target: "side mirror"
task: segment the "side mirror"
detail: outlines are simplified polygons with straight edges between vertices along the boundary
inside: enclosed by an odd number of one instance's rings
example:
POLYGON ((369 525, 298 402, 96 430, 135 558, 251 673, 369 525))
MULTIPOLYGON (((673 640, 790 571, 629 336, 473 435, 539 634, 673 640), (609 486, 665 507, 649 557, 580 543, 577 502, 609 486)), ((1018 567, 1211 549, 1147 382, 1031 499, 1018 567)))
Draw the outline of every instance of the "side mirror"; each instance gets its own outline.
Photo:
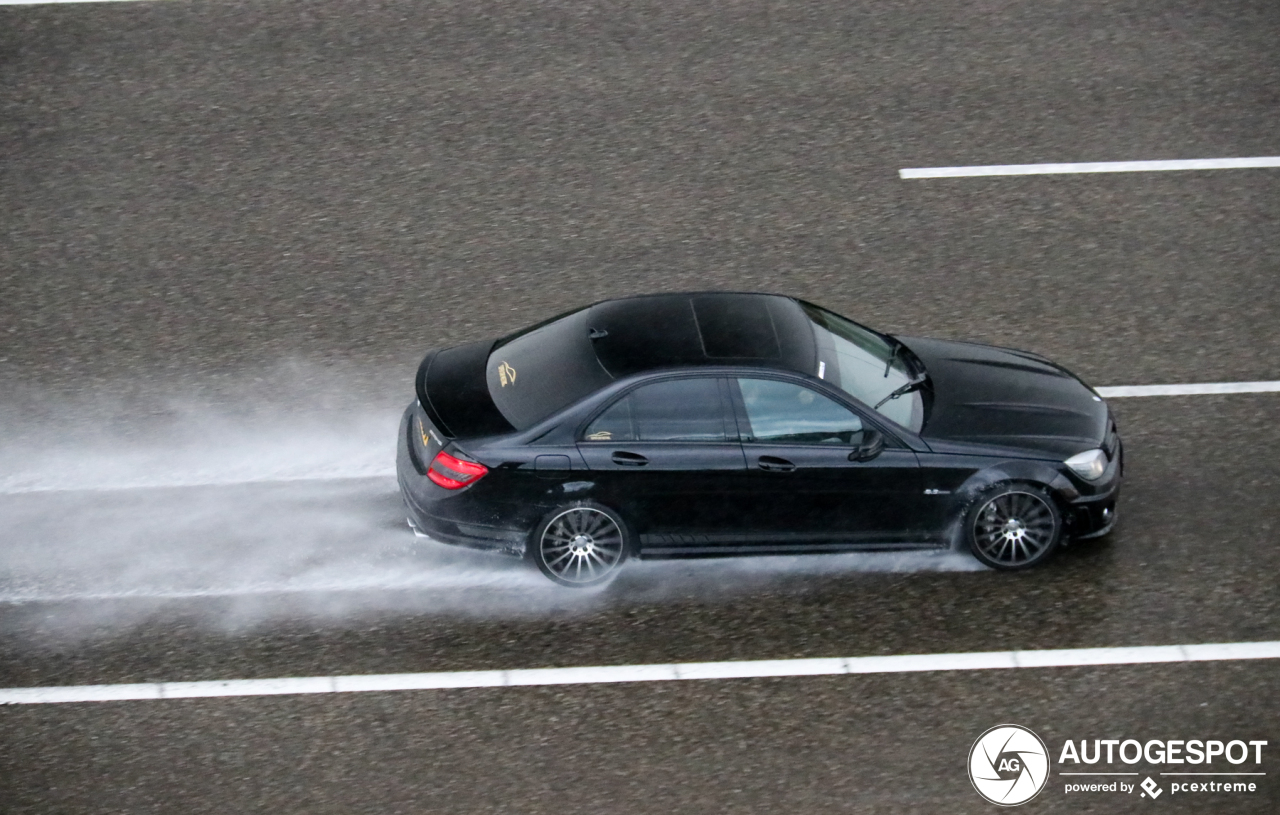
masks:
POLYGON ((880 455, 884 448, 884 437, 879 431, 872 429, 863 429, 861 440, 849 455, 847 460, 860 462, 873 460, 880 455))

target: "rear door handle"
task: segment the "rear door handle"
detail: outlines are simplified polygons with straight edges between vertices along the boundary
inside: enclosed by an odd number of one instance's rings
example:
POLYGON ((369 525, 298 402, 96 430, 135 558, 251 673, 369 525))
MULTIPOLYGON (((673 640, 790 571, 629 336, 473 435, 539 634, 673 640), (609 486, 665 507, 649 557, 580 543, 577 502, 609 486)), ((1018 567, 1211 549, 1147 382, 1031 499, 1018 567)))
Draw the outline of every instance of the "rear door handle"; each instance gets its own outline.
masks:
POLYGON ((624 466, 643 466, 648 463, 648 459, 644 456, 639 454, 623 451, 616 451, 611 455, 611 460, 616 464, 624 466))
POLYGON ((758 465, 761 469, 773 472, 790 472, 796 470, 796 465, 788 460, 779 457, 769 456, 761 456, 758 460, 758 465))

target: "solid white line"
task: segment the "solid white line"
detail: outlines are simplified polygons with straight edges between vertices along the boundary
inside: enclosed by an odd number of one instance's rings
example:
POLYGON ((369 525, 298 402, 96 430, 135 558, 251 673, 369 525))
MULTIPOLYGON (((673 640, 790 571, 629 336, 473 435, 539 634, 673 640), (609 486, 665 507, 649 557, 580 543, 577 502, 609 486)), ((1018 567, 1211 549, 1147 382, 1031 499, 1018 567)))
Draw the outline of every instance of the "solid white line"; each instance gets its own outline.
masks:
MULTIPOLYGON (((344 471, 331 471, 319 474, 305 475, 231 475, 200 478, 168 477, 140 479, 122 484, 103 483, 68 486, 47 483, 41 484, 18 483, 10 485, 0 481, 0 495, 39 494, 71 492, 118 492, 122 491, 198 487, 236 486, 250 484, 282 484, 316 482, 352 481, 377 478, 395 478, 394 465, 375 468, 360 465, 344 471)), ((13 477, 9 480, 18 481, 20 477, 13 477)))
POLYGON ((1082 649, 1044 650, 1018 652, 1019 667, 1031 668, 1040 667, 1056 667, 1142 663, 1177 662, 1190 660, 1182 646, 1146 646, 1140 647, 1087 648, 1082 649))
POLYGON ((0 0, 0 5, 38 5, 68 3, 107 2, 158 2, 162 0, 0 0))
POLYGON ((1260 168, 1280 168, 1280 156, 1266 157, 1174 160, 1000 165, 914 168, 899 169, 901 179, 990 176, 1135 172, 1260 168))
POLYGON ((53 704, 83 702, 400 691, 415 690, 748 678, 1060 667, 1202 661, 1280 659, 1280 641, 1263 642, 969 653, 635 665, 315 677, 304 677, 57 687, 0 688, 0 704, 53 704))
POLYGON ((1123 386, 1102 387, 1094 388, 1104 398, 1227 394, 1280 392, 1280 381, 1256 381, 1251 382, 1200 383, 1196 384, 1123 386))

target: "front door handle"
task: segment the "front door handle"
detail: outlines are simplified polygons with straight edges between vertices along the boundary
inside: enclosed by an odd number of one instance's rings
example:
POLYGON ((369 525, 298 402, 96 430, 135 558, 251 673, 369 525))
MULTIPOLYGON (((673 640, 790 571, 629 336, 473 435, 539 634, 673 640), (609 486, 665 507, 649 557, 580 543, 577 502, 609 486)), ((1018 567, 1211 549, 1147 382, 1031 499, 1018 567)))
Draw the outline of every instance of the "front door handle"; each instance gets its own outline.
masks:
POLYGON ((644 466, 648 463, 648 459, 644 456, 639 454, 623 451, 616 451, 611 455, 611 460, 616 464, 624 466, 644 466))
POLYGON ((758 465, 761 469, 773 472, 790 472, 796 470, 796 465, 788 460, 779 457, 769 456, 761 456, 758 460, 758 465))

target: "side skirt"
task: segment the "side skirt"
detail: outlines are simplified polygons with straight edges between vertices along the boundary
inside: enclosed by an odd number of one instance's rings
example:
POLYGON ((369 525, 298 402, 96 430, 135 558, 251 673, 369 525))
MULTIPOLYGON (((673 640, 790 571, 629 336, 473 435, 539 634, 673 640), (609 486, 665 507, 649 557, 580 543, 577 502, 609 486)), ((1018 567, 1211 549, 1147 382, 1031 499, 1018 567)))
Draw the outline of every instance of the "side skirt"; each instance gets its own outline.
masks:
POLYGON ((725 557, 734 556, 830 554, 854 552, 899 551, 945 551, 951 548, 949 543, 932 541, 922 542, 860 542, 856 543, 840 542, 777 543, 746 544, 739 542, 724 544, 672 546, 668 545, 642 545, 638 557, 642 560, 725 557))

